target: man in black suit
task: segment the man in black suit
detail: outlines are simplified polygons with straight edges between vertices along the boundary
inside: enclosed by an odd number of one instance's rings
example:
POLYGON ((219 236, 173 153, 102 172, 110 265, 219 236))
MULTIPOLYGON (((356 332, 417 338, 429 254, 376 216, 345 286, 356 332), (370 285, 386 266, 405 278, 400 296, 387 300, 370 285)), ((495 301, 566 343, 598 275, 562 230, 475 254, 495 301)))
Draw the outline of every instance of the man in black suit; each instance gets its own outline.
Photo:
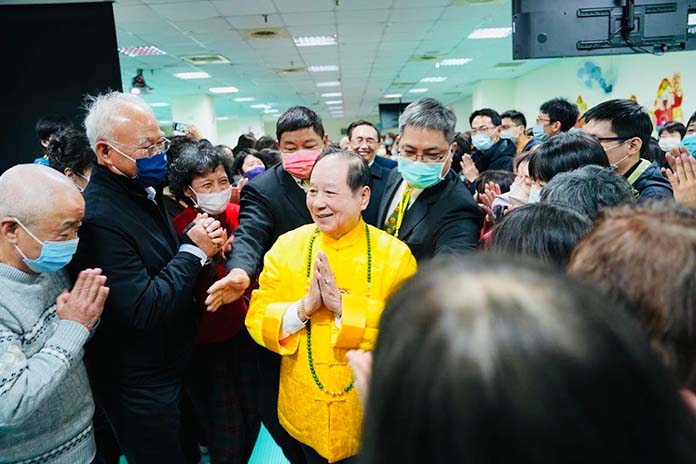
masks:
POLYGON ((483 214, 465 186, 450 169, 456 146, 454 141, 456 118, 453 112, 434 99, 426 98, 415 101, 409 105, 399 119, 400 135, 398 169, 392 172, 387 182, 379 211, 380 224, 384 230, 405 242, 419 262, 442 254, 459 252, 475 249, 478 243, 483 214))
MULTIPOLYGON (((289 109, 278 120, 276 130, 277 141, 281 152, 282 162, 259 175, 243 188, 240 201, 239 227, 235 231, 233 249, 227 263, 228 275, 213 285, 208 291, 210 295, 206 301, 209 310, 215 310, 221 305, 234 301, 242 296, 252 281, 262 270, 264 256, 280 235, 313 221, 306 205, 306 191, 310 172, 316 160, 327 145, 327 138, 320 117, 309 108, 298 106, 289 109)), ((277 409, 280 369, 280 356, 266 349, 259 349, 259 409, 263 423, 291 463, 305 463, 305 458, 299 443, 286 432, 278 421, 277 409)))
POLYGON ((349 139, 351 150, 361 155, 370 167, 371 179, 370 185, 371 191, 370 201, 365 211, 363 211, 363 218, 367 223, 376 227, 380 227, 378 219, 378 214, 381 201, 388 176, 393 167, 396 167, 396 162, 383 158, 387 162, 392 163, 391 167, 378 163, 378 159, 383 159, 376 154, 380 143, 380 134, 377 128, 370 122, 363 120, 359 120, 351 123, 347 129, 347 135, 349 139))

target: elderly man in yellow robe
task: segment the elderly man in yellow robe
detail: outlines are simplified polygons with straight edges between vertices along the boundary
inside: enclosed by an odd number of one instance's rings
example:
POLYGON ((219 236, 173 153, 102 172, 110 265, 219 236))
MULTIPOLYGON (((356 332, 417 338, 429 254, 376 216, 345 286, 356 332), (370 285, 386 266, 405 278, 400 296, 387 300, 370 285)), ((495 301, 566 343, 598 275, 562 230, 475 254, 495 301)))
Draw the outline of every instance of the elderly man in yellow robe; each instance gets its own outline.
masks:
POLYGON ((416 271, 416 262, 407 245, 390 235, 365 223, 360 215, 370 201, 370 169, 361 157, 353 152, 335 152, 324 156, 317 161, 311 174, 306 202, 314 222, 282 235, 266 255, 258 289, 253 294, 246 322, 250 333, 257 343, 282 355, 278 409, 279 419, 284 428, 301 443, 308 463, 348 462, 358 453, 362 414, 362 409, 345 353, 354 349, 371 350, 377 336, 379 323, 386 299, 407 278, 416 271))

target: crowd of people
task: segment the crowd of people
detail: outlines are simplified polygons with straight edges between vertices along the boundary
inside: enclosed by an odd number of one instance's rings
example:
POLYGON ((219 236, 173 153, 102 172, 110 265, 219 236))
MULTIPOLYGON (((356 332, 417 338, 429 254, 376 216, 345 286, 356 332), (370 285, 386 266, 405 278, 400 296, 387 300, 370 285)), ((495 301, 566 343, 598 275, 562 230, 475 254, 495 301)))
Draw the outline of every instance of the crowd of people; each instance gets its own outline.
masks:
POLYGON ((350 123, 342 140, 331 142, 316 111, 295 105, 278 117, 275 136, 242 134, 234 148, 213 144, 191 124, 189 133, 165 137, 149 105, 136 95, 111 92, 88 99, 82 129, 61 117, 42 118, 35 127, 44 153, 33 163, 16 165, 0 175, 0 463, 117 463, 123 454, 129 463, 198 463, 203 451, 213 463, 248 463, 262 423, 290 463, 555 462, 696 462, 696 211, 696 117, 654 128, 648 112, 633 100, 607 100, 581 114, 576 105, 558 97, 542 104, 532 128, 520 111, 481 108, 469 115, 470 132, 457 133, 455 112, 430 97, 414 101, 400 114, 398 132, 386 134, 366 119, 350 123))

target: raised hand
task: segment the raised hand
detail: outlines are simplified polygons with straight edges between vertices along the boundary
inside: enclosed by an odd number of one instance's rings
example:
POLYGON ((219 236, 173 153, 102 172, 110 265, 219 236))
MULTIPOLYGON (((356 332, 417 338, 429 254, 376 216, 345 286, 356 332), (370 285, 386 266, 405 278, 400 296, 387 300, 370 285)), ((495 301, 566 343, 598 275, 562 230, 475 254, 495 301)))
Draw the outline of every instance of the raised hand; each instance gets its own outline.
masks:
POLYGON ((101 274, 102 270, 98 268, 94 269, 88 269, 81 271, 71 291, 64 291, 56 298, 56 309, 59 319, 70 320, 81 324, 89 330, 94 326, 99 319, 102 313, 106 299, 109 293, 109 288, 105 287, 106 277, 101 274))
POLYGON ((479 172, 470 154, 464 154, 460 163, 462 169, 462 173, 469 182, 473 182, 479 177, 479 172))
POLYGON ((671 153, 666 153, 666 159, 671 169, 662 168, 662 172, 667 178, 672 186, 675 200, 679 203, 687 207, 696 208, 696 161, 684 146, 671 148, 671 153))
POLYGON ((324 252, 318 252, 316 260, 315 269, 321 293, 321 298, 325 306, 331 311, 340 316, 342 315, 342 299, 340 291, 336 283, 334 274, 329 264, 327 256, 324 252))

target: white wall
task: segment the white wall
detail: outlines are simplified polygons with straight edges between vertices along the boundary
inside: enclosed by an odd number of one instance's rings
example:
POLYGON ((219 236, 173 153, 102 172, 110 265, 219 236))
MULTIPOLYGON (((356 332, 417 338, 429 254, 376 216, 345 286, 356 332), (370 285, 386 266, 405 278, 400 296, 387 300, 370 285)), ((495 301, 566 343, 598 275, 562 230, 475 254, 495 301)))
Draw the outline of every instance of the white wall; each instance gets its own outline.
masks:
POLYGON ((491 107, 501 112, 514 108, 524 113, 531 125, 536 117, 540 103, 555 97, 564 97, 574 102, 580 97, 590 107, 609 99, 635 97, 640 104, 653 111, 656 95, 663 78, 672 79, 674 73, 680 73, 683 92, 682 112, 684 119, 679 118, 678 113, 676 119, 685 122, 696 109, 696 51, 670 53, 663 56, 640 54, 603 57, 564 58, 516 79, 482 81, 475 84, 473 97, 456 102, 450 106, 454 109, 458 119, 458 131, 465 127, 462 123, 471 113, 470 108, 491 107), (594 80, 590 89, 578 76, 578 72, 588 60, 601 68, 603 77, 614 86, 610 93, 604 93, 594 80))
POLYGON ((228 120, 217 120, 217 139, 213 142, 216 144, 224 144, 233 148, 236 146, 238 138, 242 133, 253 132, 257 139, 265 134, 264 121, 260 115, 255 117, 232 117, 228 120))

